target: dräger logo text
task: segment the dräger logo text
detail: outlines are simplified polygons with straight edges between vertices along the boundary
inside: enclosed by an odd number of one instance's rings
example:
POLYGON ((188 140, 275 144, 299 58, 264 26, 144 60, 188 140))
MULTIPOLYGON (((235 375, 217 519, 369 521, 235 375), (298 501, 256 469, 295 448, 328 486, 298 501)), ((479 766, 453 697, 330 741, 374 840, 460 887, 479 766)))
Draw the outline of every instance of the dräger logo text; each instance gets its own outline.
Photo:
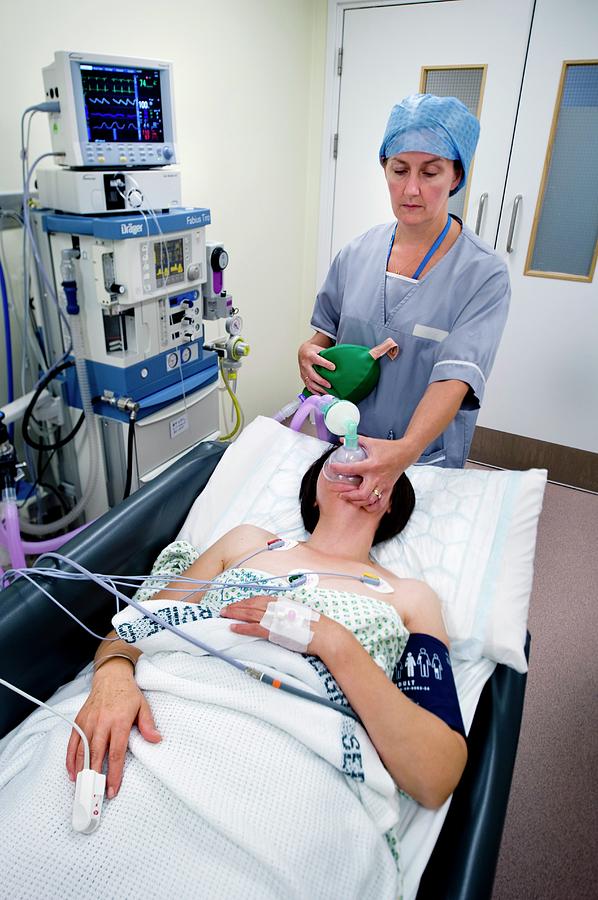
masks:
POLYGON ((143 231, 143 224, 138 224, 129 223, 125 224, 121 224, 121 234, 126 235, 137 235, 143 231))

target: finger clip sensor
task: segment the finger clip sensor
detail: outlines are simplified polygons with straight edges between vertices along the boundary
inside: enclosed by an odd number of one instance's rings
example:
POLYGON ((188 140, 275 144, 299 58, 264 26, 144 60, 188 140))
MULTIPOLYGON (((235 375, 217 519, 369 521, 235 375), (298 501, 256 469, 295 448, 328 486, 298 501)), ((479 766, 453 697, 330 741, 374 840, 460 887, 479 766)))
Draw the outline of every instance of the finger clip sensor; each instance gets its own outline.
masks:
POLYGON ((72 820, 73 829, 79 833, 90 834, 96 830, 100 822, 102 805, 104 796, 106 777, 90 769, 84 769, 78 773, 76 781, 72 820))
POLYGON ((312 621, 316 621, 320 618, 320 614, 309 607, 293 599, 286 597, 269 603, 266 612, 259 623, 269 631, 269 641, 290 650, 302 653, 306 651, 313 637, 313 632, 308 625, 312 621))

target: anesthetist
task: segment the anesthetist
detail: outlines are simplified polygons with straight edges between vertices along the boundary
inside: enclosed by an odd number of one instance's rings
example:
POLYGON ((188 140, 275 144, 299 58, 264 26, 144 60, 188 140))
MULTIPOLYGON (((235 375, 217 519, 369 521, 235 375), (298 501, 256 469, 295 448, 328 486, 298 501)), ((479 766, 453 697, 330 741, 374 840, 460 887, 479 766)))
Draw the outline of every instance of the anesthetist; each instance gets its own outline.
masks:
POLYGON ((316 333, 299 347, 299 366, 303 382, 311 393, 326 394, 331 384, 313 368, 315 364, 331 371, 335 365, 318 354, 334 344, 356 344, 373 347, 392 337, 398 346, 398 355, 381 359, 380 379, 375 389, 360 404, 360 442, 367 448, 368 459, 351 465, 351 472, 363 476, 359 486, 340 483, 334 487, 347 499, 371 510, 386 497, 405 468, 415 463, 464 467, 485 388, 507 318, 510 290, 507 268, 502 259, 457 217, 448 213, 448 198, 465 186, 479 134, 479 122, 457 98, 420 94, 407 97, 392 109, 379 153, 396 221, 371 228, 343 248, 335 258, 316 301, 311 323, 316 333))

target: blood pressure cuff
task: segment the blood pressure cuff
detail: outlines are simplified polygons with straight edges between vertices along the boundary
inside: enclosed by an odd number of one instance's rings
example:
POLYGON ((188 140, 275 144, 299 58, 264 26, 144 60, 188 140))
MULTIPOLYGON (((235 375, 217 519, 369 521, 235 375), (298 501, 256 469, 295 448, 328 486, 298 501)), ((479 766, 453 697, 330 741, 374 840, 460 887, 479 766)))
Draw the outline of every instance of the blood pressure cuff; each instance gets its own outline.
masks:
POLYGON ((448 650, 444 643, 432 636, 425 634, 411 633, 402 655, 395 669, 392 680, 405 695, 414 702, 440 718, 452 729, 466 737, 457 694, 448 650))

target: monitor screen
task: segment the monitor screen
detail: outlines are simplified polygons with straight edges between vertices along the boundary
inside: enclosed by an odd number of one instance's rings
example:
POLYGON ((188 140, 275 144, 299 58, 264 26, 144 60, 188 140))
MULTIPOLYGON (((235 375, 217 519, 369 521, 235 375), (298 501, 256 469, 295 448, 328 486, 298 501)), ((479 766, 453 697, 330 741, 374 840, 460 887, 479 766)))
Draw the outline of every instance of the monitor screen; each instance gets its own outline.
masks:
POLYGON ((73 51, 56 51, 53 63, 43 69, 44 88, 48 100, 59 99, 60 109, 49 116, 53 151, 57 154, 58 164, 63 167, 110 169, 114 167, 149 168, 177 164, 177 155, 172 73, 172 64, 164 60, 84 54, 73 51))
POLYGON ((160 70, 82 63, 80 69, 88 142, 161 143, 165 141, 160 76, 160 70))

